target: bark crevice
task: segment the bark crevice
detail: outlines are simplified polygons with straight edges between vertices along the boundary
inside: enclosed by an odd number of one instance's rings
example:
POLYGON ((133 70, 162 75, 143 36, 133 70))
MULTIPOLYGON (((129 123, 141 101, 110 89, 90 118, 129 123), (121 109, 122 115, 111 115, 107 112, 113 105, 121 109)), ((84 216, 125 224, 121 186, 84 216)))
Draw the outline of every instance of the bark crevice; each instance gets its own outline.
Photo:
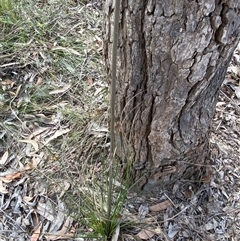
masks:
MULTIPOLYGON (((233 52, 236 47, 240 37, 239 29, 240 21, 240 12, 238 0, 204 1, 184 1, 170 0, 156 1, 152 0, 146 1, 139 0, 135 1, 122 0, 122 16, 120 24, 119 50, 116 116, 117 124, 116 133, 126 141, 119 140, 119 148, 121 153, 121 148, 128 149, 133 161, 133 168, 136 180, 145 176, 139 186, 157 177, 161 180, 172 180, 183 175, 189 176, 196 160, 205 165, 205 155, 207 158, 208 139, 211 121, 214 113, 217 97, 229 62, 233 52)), ((112 20, 112 7, 107 7, 106 15, 105 56, 107 69, 110 73, 111 32, 112 28, 108 27, 112 20)))

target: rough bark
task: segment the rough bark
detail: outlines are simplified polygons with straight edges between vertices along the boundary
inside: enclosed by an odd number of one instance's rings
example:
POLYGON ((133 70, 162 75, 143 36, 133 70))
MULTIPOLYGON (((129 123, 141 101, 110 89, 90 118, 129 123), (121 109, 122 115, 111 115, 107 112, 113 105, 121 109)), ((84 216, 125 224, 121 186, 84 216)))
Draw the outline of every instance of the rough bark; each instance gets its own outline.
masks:
MULTIPOLYGON (((153 184, 164 183, 181 178, 201 178, 195 174, 201 172, 200 167, 207 163, 208 149, 208 144, 211 122, 220 88, 233 52, 239 42, 240 34, 240 5, 239 0, 200 0, 196 1, 186 0, 122 0, 118 53, 118 58, 116 118, 116 131, 118 139, 117 145, 120 152, 125 154, 125 158, 132 161, 135 180, 140 180, 140 186, 153 184)), ((114 4, 112 0, 106 0, 105 7, 104 55, 109 76, 111 78, 111 54, 113 27, 113 14, 114 4)))

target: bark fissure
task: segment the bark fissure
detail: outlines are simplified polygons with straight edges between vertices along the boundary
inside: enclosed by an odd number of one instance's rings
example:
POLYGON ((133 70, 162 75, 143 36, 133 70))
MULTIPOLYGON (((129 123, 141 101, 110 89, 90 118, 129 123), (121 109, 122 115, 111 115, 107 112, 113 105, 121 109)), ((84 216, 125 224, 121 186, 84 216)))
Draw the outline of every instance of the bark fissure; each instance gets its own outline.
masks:
MULTIPOLYGON (((139 0, 122 0, 122 18, 120 22, 119 61, 116 118, 120 123, 121 128, 116 130, 119 134, 125 136, 127 145, 125 149, 129 149, 133 159, 133 167, 135 171, 135 179, 145 176, 140 184, 141 185, 157 177, 163 181, 177 178, 183 175, 189 176, 193 168, 191 164, 197 161, 204 163, 207 153, 210 124, 213 116, 218 93, 230 58, 239 40, 240 8, 237 0, 221 0, 189 1, 165 0, 159 1, 151 0, 147 1, 139 0), (188 161, 188 166, 182 163, 188 161), (164 170, 168 175, 163 174, 164 170)), ((107 52, 110 52, 111 38, 111 28, 108 28, 106 44, 107 52)), ((107 9, 107 22, 111 23, 112 15, 112 7, 107 9)), ((109 69, 109 55, 105 54, 108 71, 109 69)), ((125 143, 119 143, 123 146, 125 143)))

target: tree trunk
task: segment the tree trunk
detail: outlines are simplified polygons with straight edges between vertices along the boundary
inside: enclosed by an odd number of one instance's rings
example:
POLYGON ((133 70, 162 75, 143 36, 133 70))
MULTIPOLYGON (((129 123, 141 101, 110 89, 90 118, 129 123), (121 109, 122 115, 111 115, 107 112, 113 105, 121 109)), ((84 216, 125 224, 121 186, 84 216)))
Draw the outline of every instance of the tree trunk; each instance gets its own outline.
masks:
MULTIPOLYGON (((134 176, 134 181, 138 181, 140 186, 150 187, 161 184, 165 184, 181 178, 196 180, 200 180, 205 171, 204 167, 208 163, 208 144, 211 122, 214 112, 220 88, 233 53, 239 41, 240 35, 240 7, 239 0, 202 0, 198 1, 186 0, 181 1, 177 0, 121 0, 121 17, 119 30, 117 87, 116 96, 116 133, 118 152, 124 154, 127 161, 132 161, 134 176)), ((109 77, 111 77, 111 57, 113 33, 113 13, 114 5, 113 0, 106 0, 105 9, 104 56, 109 77)))

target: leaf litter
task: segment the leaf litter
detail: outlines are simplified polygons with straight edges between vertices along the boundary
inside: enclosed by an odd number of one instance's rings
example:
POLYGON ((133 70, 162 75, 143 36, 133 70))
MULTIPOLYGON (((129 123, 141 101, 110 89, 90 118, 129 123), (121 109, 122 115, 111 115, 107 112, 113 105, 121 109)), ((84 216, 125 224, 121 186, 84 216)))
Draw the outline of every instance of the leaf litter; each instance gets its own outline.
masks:
MULTIPOLYGON (((26 35, 26 39, 19 39, 24 44, 10 43, 3 48, 0 46, 1 55, 7 58, 1 58, 0 71, 0 106, 1 110, 0 119, 0 182, 1 238, 9 240, 68 240, 74 238, 76 221, 69 215, 68 209, 61 198, 74 186, 64 174, 70 164, 69 173, 77 168, 72 164, 76 160, 75 156, 81 144, 79 140, 87 129, 89 122, 105 105, 100 98, 91 99, 92 95, 98 91, 98 95, 104 97, 107 87, 103 80, 102 65, 99 59, 100 54, 99 41, 100 37, 96 38, 96 34, 101 35, 100 11, 96 4, 86 5, 80 2, 68 1, 59 5, 58 0, 41 4, 26 0, 18 6, 21 11, 21 18, 31 19, 32 23, 27 20, 25 27, 34 32, 31 36, 26 35), (60 160, 64 158, 63 153, 68 157, 66 165, 60 160), (88 81, 91 77, 93 85, 89 88, 88 81), (74 145, 70 146, 67 137, 68 135, 74 145), (95 29, 88 28, 89 23, 95 25, 95 29), (41 24, 46 25, 45 29, 41 28, 41 24), (16 47, 12 48, 12 44, 16 47)), ((20 26, 16 25, 12 31, 16 31, 14 35, 22 37, 25 32, 18 33, 20 26)), ((5 43, 11 40, 10 31, 4 30, 5 43)), ((80 151, 85 151, 84 144, 89 145, 90 141, 84 140, 80 151)), ((100 122, 93 121, 102 128, 100 122)))

